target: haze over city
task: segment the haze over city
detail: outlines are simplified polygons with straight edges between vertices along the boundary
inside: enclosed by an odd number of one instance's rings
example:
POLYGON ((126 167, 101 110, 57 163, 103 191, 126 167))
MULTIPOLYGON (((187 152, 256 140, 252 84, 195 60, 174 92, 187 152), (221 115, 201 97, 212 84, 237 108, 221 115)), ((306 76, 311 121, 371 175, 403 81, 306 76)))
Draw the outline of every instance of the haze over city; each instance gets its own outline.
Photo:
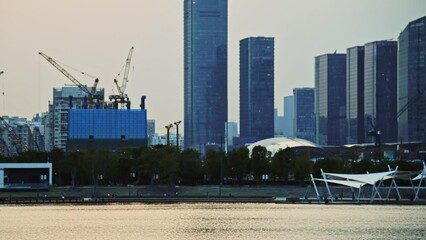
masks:
MULTIPOLYGON (((165 132, 164 125, 179 120, 183 120, 183 1, 178 0, 106 1, 101 0, 65 2, 48 0, 34 1, 12 1, 0 0, 0 7, 3 11, 0 17, 0 71, 6 72, 0 78, 0 90, 5 93, 0 100, 0 115, 20 116, 30 118, 37 113, 47 111, 48 102, 52 100, 52 88, 72 83, 37 54, 41 51, 61 62, 100 78, 99 87, 104 88, 107 96, 113 87, 113 80, 120 71, 131 46, 135 47, 127 91, 132 101, 132 108, 138 108, 140 95, 147 95, 148 118, 156 120, 158 132, 165 132)), ((282 115, 283 97, 292 94, 292 89, 298 87, 314 87, 314 57, 325 53, 346 52, 347 48, 378 40, 395 39, 408 22, 423 16, 426 11, 426 2, 421 0, 415 1, 337 1, 230 0, 228 16, 228 121, 239 121, 239 40, 252 36, 275 37, 275 106, 282 115)), ((72 71, 75 77, 85 84, 92 85, 94 81, 72 71)))

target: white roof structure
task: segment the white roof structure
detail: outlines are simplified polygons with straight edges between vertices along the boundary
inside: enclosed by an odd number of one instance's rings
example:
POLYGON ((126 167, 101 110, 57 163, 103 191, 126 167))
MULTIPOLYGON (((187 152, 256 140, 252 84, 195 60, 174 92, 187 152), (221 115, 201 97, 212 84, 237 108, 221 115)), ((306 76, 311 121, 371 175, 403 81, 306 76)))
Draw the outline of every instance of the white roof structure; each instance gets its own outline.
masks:
POLYGON ((277 152, 288 147, 290 148, 299 147, 305 147, 320 148, 320 146, 316 145, 316 144, 306 140, 298 138, 284 137, 280 137, 278 138, 272 138, 261 140, 257 142, 253 143, 248 146, 249 151, 251 152, 254 147, 257 146, 262 146, 264 147, 274 155, 277 152))
MULTIPOLYGON (((392 174, 393 174, 397 171, 388 171, 386 172, 369 173, 365 174, 348 174, 328 173, 324 172, 324 173, 330 180, 334 178, 335 179, 345 179, 351 181, 353 181, 366 184, 373 185, 379 181, 389 179, 393 177, 392 174)), ((328 180, 327 178, 327 181, 332 182, 328 180)), ((341 184, 344 185, 346 184, 341 184)))
POLYGON ((360 188, 366 184, 361 182, 348 180, 339 180, 329 179, 325 180, 323 179, 315 178, 315 180, 321 181, 325 182, 326 181, 330 183, 332 183, 342 185, 359 189, 360 188))
POLYGON ((423 161, 423 171, 417 176, 412 179, 414 181, 424 179, 426 179, 426 165, 423 161))

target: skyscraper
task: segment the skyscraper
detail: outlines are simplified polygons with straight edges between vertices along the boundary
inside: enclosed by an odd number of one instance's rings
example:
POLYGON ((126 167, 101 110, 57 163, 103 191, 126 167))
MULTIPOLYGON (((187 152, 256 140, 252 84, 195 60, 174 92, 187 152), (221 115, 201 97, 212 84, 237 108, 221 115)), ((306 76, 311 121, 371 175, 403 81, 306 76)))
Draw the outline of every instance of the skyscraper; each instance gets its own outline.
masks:
POLYGON ((314 88, 293 88, 294 100, 294 133, 295 137, 307 140, 315 143, 315 124, 314 101, 315 92, 314 88))
POLYGON ((397 121, 396 117, 397 109, 397 41, 377 41, 371 43, 365 44, 364 73, 364 108, 366 125, 366 129, 369 131, 375 130, 380 131, 381 142, 393 142, 397 141, 397 121))
POLYGON ((254 142, 263 139, 274 137, 274 38, 266 37, 251 37, 240 40, 240 137, 250 139, 249 142, 254 142))
POLYGON ((322 145, 341 145, 345 144, 346 138, 346 124, 345 120, 346 108, 346 54, 335 54, 327 54, 315 57, 315 104, 316 126, 316 143, 322 145))
POLYGON ((185 138, 184 143, 185 148, 192 148, 204 152, 204 146, 209 143, 215 143, 219 144, 223 140, 225 132, 225 122, 227 122, 227 8, 227 0, 184 0, 184 134, 185 138))
POLYGON ((284 99, 284 135, 288 137, 293 137, 294 135, 294 96, 285 96, 284 99))
POLYGON ((398 54, 398 111, 400 111, 400 115, 398 119, 398 125, 399 137, 402 137, 403 141, 419 141, 426 142, 426 58, 426 16, 409 23, 399 36, 398 43, 399 43, 398 54))
POLYGON ((348 48, 346 62, 347 66, 346 89, 347 99, 346 106, 347 128, 347 144, 355 144, 364 143, 365 141, 366 132, 364 124, 365 123, 364 114, 364 46, 355 46, 357 47, 348 48))

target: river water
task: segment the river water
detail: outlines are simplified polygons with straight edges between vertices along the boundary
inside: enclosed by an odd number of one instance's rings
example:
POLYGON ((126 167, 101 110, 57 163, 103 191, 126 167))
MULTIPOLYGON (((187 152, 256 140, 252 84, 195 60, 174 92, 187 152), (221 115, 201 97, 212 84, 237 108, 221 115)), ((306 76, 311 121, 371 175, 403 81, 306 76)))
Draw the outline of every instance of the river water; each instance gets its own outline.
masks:
POLYGON ((205 240, 214 239, 252 239, 256 240, 265 239, 426 239, 426 206, 363 205, 271 204, 238 204, 204 203, 202 204, 148 204, 86 205, 0 206, 0 239, 144 239, 201 239, 205 240))

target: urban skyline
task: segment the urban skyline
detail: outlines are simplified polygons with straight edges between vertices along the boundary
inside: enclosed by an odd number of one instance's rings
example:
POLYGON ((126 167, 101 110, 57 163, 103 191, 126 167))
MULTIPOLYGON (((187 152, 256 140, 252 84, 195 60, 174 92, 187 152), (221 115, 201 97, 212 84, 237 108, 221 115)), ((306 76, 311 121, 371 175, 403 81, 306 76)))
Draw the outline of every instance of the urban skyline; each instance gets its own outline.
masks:
MULTIPOLYGON (((3 9, 10 9, 3 14, 0 23, 1 30, 0 47, 3 53, 0 62, 1 70, 6 72, 0 79, 0 86, 5 93, 1 100, 0 109, 1 115, 20 116, 29 118, 39 112, 46 111, 52 87, 61 87, 69 82, 36 55, 40 51, 44 51, 50 55, 76 68, 99 74, 101 79, 100 86, 105 88, 106 94, 112 87, 112 80, 124 61, 128 47, 135 45, 135 70, 131 72, 128 92, 134 103, 138 102, 140 95, 147 95, 148 118, 157 120, 157 131, 163 130, 165 124, 183 118, 183 13, 183 1, 156 1, 156 3, 128 1, 117 7, 113 2, 69 3, 58 3, 45 0, 43 4, 27 2, 24 10, 20 1, 4 1, 0 3, 3 9), (164 20, 155 16, 159 11, 170 13, 164 20), (19 100, 29 98, 34 100, 21 105, 19 100), (177 39, 165 43, 163 39, 177 39), (38 9, 48 4, 50 8, 38 9), (73 17, 78 12, 80 20, 73 17), (109 19, 114 19, 112 23, 107 25, 109 19), (165 105, 164 96, 169 99, 165 105), (92 19, 95 12, 97 19, 92 19)), ((390 38, 396 39, 407 23, 421 17, 426 8, 424 1, 413 1, 409 4, 401 1, 387 1, 387 7, 379 13, 373 10, 382 6, 382 1, 358 1, 351 4, 352 10, 348 13, 348 4, 337 1, 304 2, 278 1, 269 0, 267 4, 254 1, 235 1, 229 3, 229 27, 228 76, 229 114, 228 121, 238 121, 238 40, 250 36, 271 36, 276 38, 276 47, 275 108, 282 112, 282 97, 291 94, 293 87, 313 87, 313 59, 316 55, 337 50, 342 53, 349 46, 354 46, 360 43, 390 38), (317 16, 316 10, 321 7, 326 12, 327 17, 320 17, 314 22, 305 19, 317 16), (343 28, 339 21, 344 17, 356 19, 359 21, 348 21, 343 28), (252 18, 255 10, 256 17, 252 18), (328 5, 334 8, 323 7, 328 5)))

